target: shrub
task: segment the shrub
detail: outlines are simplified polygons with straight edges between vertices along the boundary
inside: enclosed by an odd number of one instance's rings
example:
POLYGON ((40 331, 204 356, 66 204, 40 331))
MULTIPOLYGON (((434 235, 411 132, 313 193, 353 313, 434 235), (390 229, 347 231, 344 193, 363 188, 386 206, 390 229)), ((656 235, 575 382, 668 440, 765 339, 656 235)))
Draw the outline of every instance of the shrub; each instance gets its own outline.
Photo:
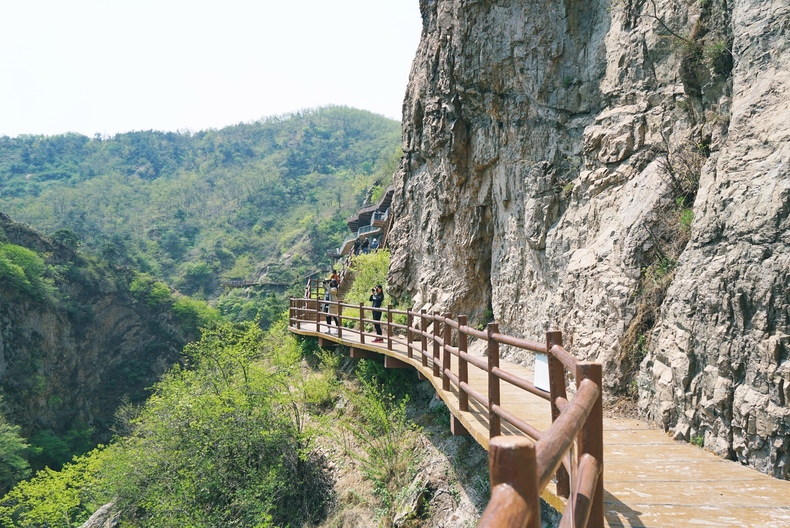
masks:
POLYGON ((188 346, 185 351, 194 370, 173 369, 154 389, 154 394, 131 424, 133 432, 116 460, 111 480, 125 519, 133 526, 255 526, 268 517, 274 525, 299 525, 322 516, 325 494, 321 485, 320 467, 308 463, 309 439, 302 429, 301 414, 296 411, 291 379, 287 372, 268 362, 259 360, 263 344, 261 331, 255 323, 223 324, 205 332, 200 342, 188 346))
POLYGON ((0 281, 15 288, 19 292, 27 294, 39 300, 45 298, 49 290, 48 286, 44 281, 43 276, 45 269, 44 259, 34 251, 14 244, 0 244, 0 281))
POLYGON ((205 302, 196 300, 185 296, 177 296, 174 300, 172 309, 176 319, 179 323, 187 327, 189 331, 193 333, 202 327, 219 320, 220 316, 218 310, 210 307, 205 302))
POLYGON ((393 499, 398 495, 398 491, 407 484, 416 462, 414 453, 417 427, 406 416, 406 407, 408 396, 396 401, 393 395, 386 393, 378 383, 362 381, 361 392, 348 391, 347 395, 353 406, 354 414, 345 417, 344 426, 353 436, 362 448, 359 452, 349 450, 348 454, 359 463, 363 474, 373 483, 375 492, 380 497, 385 508, 390 511, 393 506, 393 499))
POLYGON ((131 294, 151 308, 157 308, 162 307, 171 301, 171 292, 167 285, 146 274, 138 273, 129 285, 129 290, 131 294))
POLYGON ((68 528, 78 525, 86 520, 97 508, 106 503, 112 498, 112 494, 102 487, 100 474, 112 451, 99 446, 94 451, 67 464, 59 472, 46 468, 38 472, 33 479, 20 483, 0 500, 0 525, 7 527, 31 527, 68 528))

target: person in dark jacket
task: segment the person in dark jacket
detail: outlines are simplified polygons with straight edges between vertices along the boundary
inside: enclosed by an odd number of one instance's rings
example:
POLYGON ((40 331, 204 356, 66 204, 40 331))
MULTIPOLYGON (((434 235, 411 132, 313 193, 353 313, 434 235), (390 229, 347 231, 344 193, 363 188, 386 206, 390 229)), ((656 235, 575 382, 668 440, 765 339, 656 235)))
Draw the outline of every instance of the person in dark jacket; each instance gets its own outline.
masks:
MULTIPOLYGON (((372 294, 369 299, 371 302, 374 309, 373 312, 373 318, 376 322, 381 320, 381 309, 377 310, 374 308, 380 308, 384 299, 383 289, 381 285, 378 285, 372 289, 372 294)), ((378 337, 373 340, 375 342, 383 342, 381 325, 377 322, 374 325, 378 337)))

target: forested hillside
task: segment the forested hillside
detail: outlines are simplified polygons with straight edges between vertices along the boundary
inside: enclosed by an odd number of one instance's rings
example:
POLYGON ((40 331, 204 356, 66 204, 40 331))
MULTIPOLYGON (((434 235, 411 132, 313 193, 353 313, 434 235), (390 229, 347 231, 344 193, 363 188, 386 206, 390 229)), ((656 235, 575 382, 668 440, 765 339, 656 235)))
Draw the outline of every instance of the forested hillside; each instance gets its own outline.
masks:
POLYGON ((149 394, 147 388, 180 359, 182 346, 200 336, 199 328, 219 318, 218 314, 199 301, 175 294, 164 284, 147 275, 85 255, 39 234, 0 213, 0 494, 12 483, 25 475, 27 462, 19 460, 9 468, 8 433, 20 433, 30 447, 24 450, 24 457, 35 470, 47 466, 57 469, 75 453, 81 453, 112 436, 111 429, 117 407, 123 402, 140 404, 149 394))
MULTIPOLYGON (((259 279, 269 282, 291 284, 328 263, 326 250, 339 246, 347 232, 343 220, 361 204, 372 185, 389 179, 398 162, 400 129, 399 123, 368 112, 344 107, 329 107, 213 130, 195 132, 130 132, 107 138, 77 135, 0 137, 0 210, 71 246, 81 245, 117 265, 128 265, 162 279, 189 296, 212 299, 222 295, 221 279, 230 278, 259 279)), ((219 308, 233 319, 249 319, 262 309, 266 324, 278 310, 276 299, 266 292, 231 293, 218 302, 219 308)))

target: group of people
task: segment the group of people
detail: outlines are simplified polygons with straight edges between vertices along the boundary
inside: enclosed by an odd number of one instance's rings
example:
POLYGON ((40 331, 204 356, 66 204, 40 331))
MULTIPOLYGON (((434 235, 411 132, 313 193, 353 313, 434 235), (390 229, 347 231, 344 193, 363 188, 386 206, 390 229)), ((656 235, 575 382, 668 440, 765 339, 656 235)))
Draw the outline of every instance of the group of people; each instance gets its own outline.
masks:
MULTIPOLYGON (((338 335, 338 330, 332 330, 331 326, 333 320, 336 327, 340 326, 338 315, 338 288, 340 281, 340 277, 334 269, 332 275, 327 281, 324 281, 325 287, 325 293, 324 300, 329 302, 324 303, 323 310, 326 314, 326 322, 328 327, 327 334, 334 335, 338 335)), ((382 329, 379 322, 381 319, 381 307, 384 297, 382 285, 378 285, 370 291, 372 292, 369 298, 373 308, 373 314, 374 326, 377 336, 372 342, 383 342, 382 329)))
POLYGON ((354 241, 353 250, 353 254, 357 255, 362 254, 368 254, 369 252, 376 251, 379 247, 379 243, 377 238, 371 238, 373 239, 367 238, 362 239, 358 238, 354 241))

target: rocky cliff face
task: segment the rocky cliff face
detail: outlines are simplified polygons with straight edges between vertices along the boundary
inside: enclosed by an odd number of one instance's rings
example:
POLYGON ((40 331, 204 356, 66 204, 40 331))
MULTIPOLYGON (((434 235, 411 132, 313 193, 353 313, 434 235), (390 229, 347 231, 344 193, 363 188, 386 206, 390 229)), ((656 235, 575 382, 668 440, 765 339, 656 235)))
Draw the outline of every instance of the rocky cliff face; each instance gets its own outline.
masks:
POLYGON ((70 431, 82 431, 92 427, 95 441, 108 441, 116 408, 124 401, 140 401, 147 396, 146 389, 179 358, 181 349, 191 335, 165 310, 152 308, 134 297, 128 289, 135 273, 128 269, 111 267, 85 259, 67 247, 42 236, 0 213, 0 242, 29 248, 45 258, 51 291, 45 296, 32 296, 0 280, 0 388, 10 419, 21 426, 26 438, 44 430, 62 438, 70 431))
POLYGON ((404 157, 396 179, 390 279, 394 294, 409 293, 417 306, 468 314, 483 322, 487 308, 507 331, 535 338, 551 327, 563 330, 566 345, 579 357, 603 362, 608 393, 637 397, 643 413, 680 437, 702 436, 709 448, 787 479, 790 366, 788 361, 790 305, 788 213, 790 209, 790 69, 787 38, 790 10, 786 3, 652 0, 644 3, 422 0, 423 32, 404 103, 404 157))

